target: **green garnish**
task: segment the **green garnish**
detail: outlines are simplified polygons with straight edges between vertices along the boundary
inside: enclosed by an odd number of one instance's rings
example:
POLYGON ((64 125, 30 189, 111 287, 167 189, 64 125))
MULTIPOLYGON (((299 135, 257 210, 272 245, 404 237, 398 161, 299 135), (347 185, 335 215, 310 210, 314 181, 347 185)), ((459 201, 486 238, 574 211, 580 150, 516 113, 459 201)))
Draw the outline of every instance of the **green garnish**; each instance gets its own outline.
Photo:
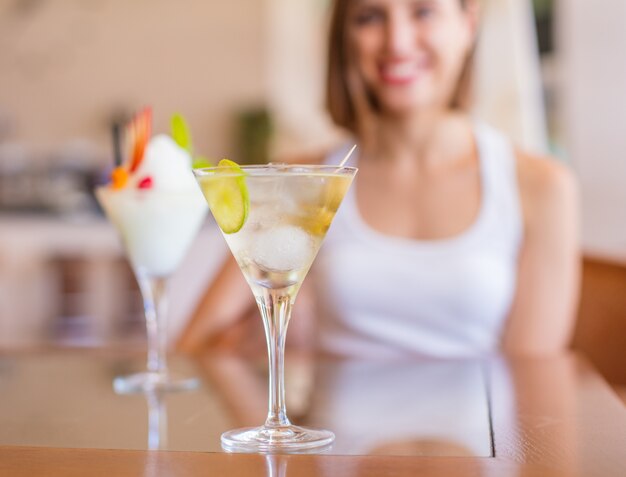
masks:
POLYGON ((245 172, 234 162, 223 158, 218 164, 219 170, 211 175, 203 176, 200 180, 200 186, 212 213, 218 225, 225 234, 237 233, 244 225, 248 215, 249 205, 249 196, 245 178, 245 172))
POLYGON ((202 156, 198 156, 193 160, 192 167, 194 169, 199 169, 203 168, 212 167, 212 163, 206 158, 202 156))
POLYGON ((185 120, 181 114, 174 114, 171 118, 171 122, 172 138, 179 146, 187 151, 192 155, 192 146, 191 135, 189 129, 185 120))

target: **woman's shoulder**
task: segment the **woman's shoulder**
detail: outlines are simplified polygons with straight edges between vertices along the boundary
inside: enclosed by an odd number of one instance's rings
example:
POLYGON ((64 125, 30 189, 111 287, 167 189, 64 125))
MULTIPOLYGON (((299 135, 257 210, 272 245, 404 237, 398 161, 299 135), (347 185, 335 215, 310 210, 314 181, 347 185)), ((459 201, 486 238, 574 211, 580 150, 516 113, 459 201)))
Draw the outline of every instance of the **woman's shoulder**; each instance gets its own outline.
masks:
POLYGON ((532 154, 516 149, 516 165, 520 196, 526 218, 535 221, 551 220, 565 211, 573 208, 577 202, 578 193, 577 182, 572 170, 566 165, 551 157, 532 154))

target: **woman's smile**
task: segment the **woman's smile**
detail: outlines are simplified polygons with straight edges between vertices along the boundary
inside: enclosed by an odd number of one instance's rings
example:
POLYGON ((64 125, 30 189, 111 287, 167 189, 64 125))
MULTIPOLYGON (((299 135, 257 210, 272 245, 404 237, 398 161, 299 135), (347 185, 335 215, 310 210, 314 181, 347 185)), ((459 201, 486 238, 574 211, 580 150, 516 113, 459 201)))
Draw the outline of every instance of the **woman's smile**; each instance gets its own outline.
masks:
POLYGON ((429 68, 429 62, 424 59, 393 59, 378 62, 378 68, 381 81, 385 84, 392 86, 405 86, 417 82, 426 73, 429 68))

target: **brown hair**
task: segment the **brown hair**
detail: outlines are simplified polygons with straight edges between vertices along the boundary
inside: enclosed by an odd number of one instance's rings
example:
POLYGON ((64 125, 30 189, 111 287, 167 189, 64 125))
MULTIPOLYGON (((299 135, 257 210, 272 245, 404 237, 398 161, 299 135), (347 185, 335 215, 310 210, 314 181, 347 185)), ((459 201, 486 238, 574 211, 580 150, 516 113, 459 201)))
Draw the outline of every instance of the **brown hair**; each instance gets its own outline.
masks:
MULTIPOLYGON (((334 123, 348 130, 357 135, 364 136, 367 119, 368 115, 376 114, 377 108, 375 99, 368 94, 360 80, 355 77, 354 69, 350 68, 351 56, 349 51, 346 27, 349 7, 351 0, 335 0, 331 14, 328 45, 326 91, 326 106, 334 123)), ((469 54, 461 71, 457 87, 450 104, 451 108, 461 110, 467 110, 470 104, 470 95, 473 66, 474 48, 469 54)), ((459 0, 463 9, 467 7, 468 0, 459 0)))

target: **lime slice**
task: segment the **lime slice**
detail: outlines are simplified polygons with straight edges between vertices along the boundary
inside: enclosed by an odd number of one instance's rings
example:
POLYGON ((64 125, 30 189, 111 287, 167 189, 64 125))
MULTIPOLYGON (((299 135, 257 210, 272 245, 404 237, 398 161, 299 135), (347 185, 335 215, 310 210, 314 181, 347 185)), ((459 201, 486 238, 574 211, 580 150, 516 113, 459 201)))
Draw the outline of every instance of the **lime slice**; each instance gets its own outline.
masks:
POLYGON ((172 137, 177 144, 179 146, 184 149, 191 154, 192 150, 191 134, 184 118, 181 114, 174 114, 171 118, 171 127, 172 137))
POLYGON ((245 172, 234 162, 223 158, 218 165, 219 169, 213 175, 201 177, 200 186, 215 219, 222 231, 226 234, 232 234, 238 232, 243 226, 248 216, 249 204, 249 197, 245 179, 245 172))

